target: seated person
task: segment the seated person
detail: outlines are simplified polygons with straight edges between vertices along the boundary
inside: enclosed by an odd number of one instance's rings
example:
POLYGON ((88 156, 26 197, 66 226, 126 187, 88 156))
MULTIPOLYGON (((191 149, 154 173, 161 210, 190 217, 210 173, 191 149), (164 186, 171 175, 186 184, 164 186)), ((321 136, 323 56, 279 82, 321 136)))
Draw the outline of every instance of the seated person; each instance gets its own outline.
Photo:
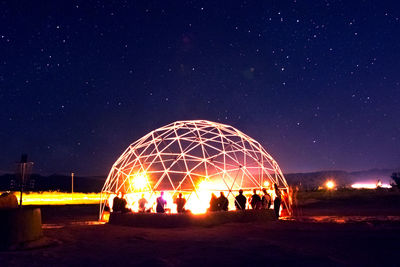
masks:
POLYGON ((146 198, 145 199, 144 194, 142 194, 142 196, 140 200, 138 201, 139 211, 140 212, 145 212, 146 210, 146 206, 148 202, 146 198))
POLYGON ((223 211, 228 211, 229 202, 227 198, 225 197, 223 192, 220 192, 220 198, 219 196, 217 203, 218 201, 218 210, 223 211))
POLYGON ((165 199, 163 198, 164 192, 161 192, 160 198, 159 196, 156 200, 157 203, 156 208, 156 212, 159 213, 165 213, 166 210, 165 207, 167 203, 165 199))
POLYGON ((184 207, 186 203, 186 199, 182 197, 182 193, 179 193, 179 197, 175 200, 175 202, 177 206, 177 212, 180 213, 185 212, 185 208, 184 207))
POLYGON ((127 206, 127 201, 124 193, 122 193, 122 197, 120 199, 120 203, 121 213, 125 213, 131 211, 127 206))
POLYGON ((218 200, 215 194, 213 192, 211 195, 210 206, 208 210, 211 211, 218 211, 218 200))
POLYGON ((246 209, 246 205, 247 199, 243 194, 243 190, 241 188, 239 191, 239 196, 238 194, 235 198, 235 206, 237 210, 244 210, 246 209))
POLYGON ((120 200, 119 195, 118 197, 119 193, 117 196, 114 197, 112 207, 112 211, 115 212, 119 212, 121 210, 120 207, 120 200))

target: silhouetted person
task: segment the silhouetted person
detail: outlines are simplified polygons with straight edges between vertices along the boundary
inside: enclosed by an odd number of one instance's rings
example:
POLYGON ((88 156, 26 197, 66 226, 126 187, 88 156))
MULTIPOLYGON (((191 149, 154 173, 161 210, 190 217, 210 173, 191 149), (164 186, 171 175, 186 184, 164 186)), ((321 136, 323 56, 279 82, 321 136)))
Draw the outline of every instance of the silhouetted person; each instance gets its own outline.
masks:
POLYGON ((145 212, 146 210, 146 206, 148 202, 146 198, 145 199, 144 194, 142 194, 142 198, 138 201, 139 211, 140 212, 145 212))
POLYGON ((275 194, 276 196, 274 200, 274 209, 276 217, 279 218, 279 214, 281 202, 281 193, 277 185, 278 184, 274 184, 275 194))
POLYGON ((114 197, 113 202, 112 208, 113 212, 117 212, 121 211, 121 207, 120 209, 121 203, 120 198, 118 195, 114 197))
POLYGON ((280 216, 290 216, 291 213, 290 196, 291 193, 290 190, 286 191, 287 190, 282 190, 281 193, 281 203, 283 203, 282 208, 280 212, 280 216))
POLYGON ((253 210, 254 209, 260 209, 262 205, 261 204, 261 197, 257 194, 257 190, 255 189, 254 188, 253 193, 254 193, 251 198, 250 204, 253 210))
POLYGON ((262 208, 265 209, 269 209, 271 205, 271 197, 268 193, 266 189, 264 187, 263 192, 264 194, 262 198, 262 208))
POLYGON ((179 193, 179 197, 177 198, 175 202, 177 206, 177 212, 180 213, 185 212, 185 211, 184 207, 186 203, 186 199, 182 197, 182 193, 179 193))
POLYGON ((213 192, 211 195, 210 206, 209 211, 218 211, 218 200, 215 194, 213 192))
POLYGON ((228 199, 225 197, 223 192, 220 192, 220 198, 219 196, 217 203, 218 201, 218 210, 224 211, 228 211, 228 207, 229 203, 228 199))
POLYGON ((121 213, 124 213, 130 211, 127 207, 127 200, 125 198, 125 194, 122 193, 120 200, 119 199, 120 203, 119 206, 121 213))
POLYGON ((237 210, 244 210, 246 209, 246 205, 247 199, 243 194, 243 190, 241 188, 239 191, 239 196, 238 194, 235 198, 235 206, 237 210))
POLYGON ((156 212, 159 213, 165 213, 165 206, 167 203, 165 199, 163 198, 164 192, 161 192, 161 196, 157 198, 156 212))
POLYGON ((302 216, 302 211, 298 206, 298 201, 297 197, 299 190, 299 186, 295 186, 291 192, 292 192, 292 208, 295 213, 294 215, 298 216, 302 216))
POLYGON ((110 212, 109 202, 107 201, 105 202, 104 211, 106 212, 110 212))

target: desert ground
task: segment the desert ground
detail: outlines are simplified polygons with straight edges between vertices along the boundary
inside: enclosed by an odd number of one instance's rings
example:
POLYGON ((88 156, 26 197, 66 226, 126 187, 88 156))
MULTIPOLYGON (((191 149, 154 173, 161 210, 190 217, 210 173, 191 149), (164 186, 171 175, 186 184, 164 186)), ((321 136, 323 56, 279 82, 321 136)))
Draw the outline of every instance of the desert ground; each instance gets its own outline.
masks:
POLYGON ((185 266, 246 266, 265 265, 328 266, 348 265, 359 266, 383 265, 398 266, 398 244, 400 244, 400 193, 396 191, 374 190, 327 192, 300 192, 294 218, 258 223, 231 223, 210 227, 193 227, 164 229, 140 228, 102 224, 97 223, 98 205, 41 206, 42 214, 44 238, 25 250, 0 252, 0 261, 2 266, 32 266, 55 265, 67 266, 78 265, 96 265, 185 266))

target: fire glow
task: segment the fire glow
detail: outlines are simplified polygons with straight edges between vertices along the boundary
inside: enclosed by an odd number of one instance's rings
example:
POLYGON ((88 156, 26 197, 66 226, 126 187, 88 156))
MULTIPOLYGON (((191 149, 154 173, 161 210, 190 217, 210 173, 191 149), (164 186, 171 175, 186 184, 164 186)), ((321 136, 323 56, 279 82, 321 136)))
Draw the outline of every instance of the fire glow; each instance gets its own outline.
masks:
MULTIPOLYGON (((53 191, 48 191, 46 192, 29 192, 23 193, 23 205, 68 205, 73 204, 77 205, 82 204, 100 204, 100 193, 69 193, 53 191)), ((14 193, 17 197, 18 201, 19 201, 18 193, 14 193)))
POLYGON ((148 190, 149 186, 148 178, 145 172, 141 173, 138 173, 134 175, 131 175, 129 181, 130 189, 132 192, 137 191, 141 191, 148 190))
MULTIPOLYGON (((164 192, 163 198, 167 201, 166 210, 167 213, 177 213, 176 209, 175 200, 178 194, 182 193, 187 202, 184 208, 194 214, 201 214, 206 213, 210 205, 211 194, 215 194, 218 198, 222 191, 229 201, 229 210, 235 210, 235 196, 239 193, 235 191, 223 190, 218 190, 218 188, 223 188, 222 180, 211 181, 206 178, 196 186, 196 190, 189 192, 162 191, 164 192)), ((145 209, 154 212, 156 207, 156 200, 160 195, 161 192, 154 191, 152 192, 137 192, 124 194, 124 197, 127 201, 127 208, 133 212, 138 212, 139 208, 138 203, 140 198, 144 197, 148 202, 145 209)), ((112 210, 113 200, 117 194, 111 194, 108 199, 108 205, 112 210)), ((266 190, 271 197, 275 198, 275 192, 271 187, 266 190)), ((249 190, 244 193, 248 199, 251 197, 253 191, 249 190)), ((261 190, 257 192, 261 195, 261 190)))

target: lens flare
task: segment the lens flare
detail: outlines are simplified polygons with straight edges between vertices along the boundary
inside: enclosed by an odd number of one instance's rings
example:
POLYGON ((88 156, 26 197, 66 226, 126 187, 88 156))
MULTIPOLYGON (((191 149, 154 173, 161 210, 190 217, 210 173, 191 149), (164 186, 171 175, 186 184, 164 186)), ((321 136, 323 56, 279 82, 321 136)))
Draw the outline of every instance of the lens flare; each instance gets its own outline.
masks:
POLYGON ((145 172, 141 173, 137 173, 133 175, 130 175, 129 183, 131 191, 132 192, 137 192, 146 191, 144 190, 148 189, 148 180, 147 176, 145 172))
POLYGON ((326 185, 327 189, 331 190, 335 188, 336 186, 335 182, 332 180, 330 180, 326 182, 326 185))

